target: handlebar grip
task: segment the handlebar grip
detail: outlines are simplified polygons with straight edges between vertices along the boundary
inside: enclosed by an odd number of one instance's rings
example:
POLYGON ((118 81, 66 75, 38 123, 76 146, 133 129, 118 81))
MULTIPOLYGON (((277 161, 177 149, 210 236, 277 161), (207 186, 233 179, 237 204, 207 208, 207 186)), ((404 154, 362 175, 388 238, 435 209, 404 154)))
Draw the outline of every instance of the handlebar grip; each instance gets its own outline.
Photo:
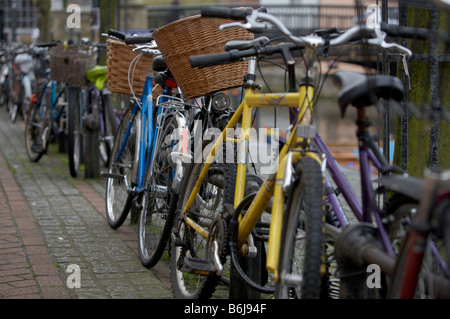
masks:
POLYGON ((111 29, 107 31, 109 36, 113 36, 121 40, 125 40, 126 36, 125 34, 121 32, 116 30, 111 29))
POLYGON ((209 6, 207 7, 203 7, 201 10, 201 15, 204 17, 209 17, 224 18, 236 20, 245 20, 247 16, 252 14, 253 9, 251 8, 237 8, 217 7, 209 6))
POLYGON ((153 41, 153 37, 150 35, 139 35, 135 36, 126 36, 124 40, 127 45, 134 44, 142 44, 149 43, 153 41))
POLYGON ((191 67, 202 68, 203 68, 216 65, 225 64, 229 63, 238 59, 240 59, 238 57, 234 57, 233 51, 229 51, 229 52, 220 53, 204 55, 195 56, 191 56, 190 59, 190 63, 191 67))
POLYGON ((387 35, 394 37, 401 37, 415 39, 420 39, 424 40, 429 38, 430 36, 430 30, 429 30, 425 28, 420 28, 401 26, 397 25, 389 24, 383 21, 380 25, 382 31, 386 32, 387 35))
POLYGON ((36 44, 36 47, 43 48, 48 48, 56 46, 59 43, 57 42, 49 42, 47 43, 40 43, 36 44))
POLYGON ((211 54, 195 56, 190 56, 190 63, 191 67, 202 68, 239 61, 244 58, 249 57, 255 56, 258 54, 270 56, 279 53, 283 53, 286 49, 290 51, 298 50, 302 50, 304 48, 302 46, 298 46, 289 42, 288 44, 282 44, 274 46, 270 46, 262 47, 257 50, 256 48, 252 48, 244 50, 239 50, 235 49, 227 52, 211 54))

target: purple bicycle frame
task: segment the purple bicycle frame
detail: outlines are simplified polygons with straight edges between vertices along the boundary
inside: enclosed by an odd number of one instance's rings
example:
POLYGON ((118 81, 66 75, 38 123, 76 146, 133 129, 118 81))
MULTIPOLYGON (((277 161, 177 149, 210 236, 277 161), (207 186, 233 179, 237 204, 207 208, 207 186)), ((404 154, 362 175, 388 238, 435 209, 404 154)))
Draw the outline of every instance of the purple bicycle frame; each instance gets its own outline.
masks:
MULTIPOLYGON (((358 197, 327 146, 321 137, 319 133, 317 133, 314 141, 319 152, 326 155, 326 164, 332 178, 357 219, 361 222, 372 222, 372 215, 374 216, 386 253, 393 256, 394 254, 387 232, 382 223, 376 208, 372 202, 373 192, 371 182, 370 161, 380 171, 382 164, 372 151, 365 143, 360 143, 359 148, 360 180, 361 178, 361 201, 358 197)), ((337 198, 335 192, 330 192, 327 196, 329 202, 333 209, 340 227, 343 228, 350 224, 337 198)), ((332 185, 325 175, 325 186, 328 188, 332 185)))

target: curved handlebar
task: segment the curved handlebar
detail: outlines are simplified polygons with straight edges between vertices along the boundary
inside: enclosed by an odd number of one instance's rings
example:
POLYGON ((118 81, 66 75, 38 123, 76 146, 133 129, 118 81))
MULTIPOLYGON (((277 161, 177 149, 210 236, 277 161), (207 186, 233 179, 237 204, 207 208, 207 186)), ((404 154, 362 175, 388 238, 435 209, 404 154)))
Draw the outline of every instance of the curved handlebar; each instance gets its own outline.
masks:
POLYGON ((423 28, 408 27, 390 24, 385 23, 384 21, 380 23, 381 30, 387 33, 387 35, 394 37, 401 37, 415 39, 422 39, 424 40, 429 38, 430 36, 430 30, 423 28))
POLYGON ((241 19, 245 17, 246 23, 237 22, 221 25, 221 30, 230 28, 239 27, 254 31, 262 31, 268 29, 270 25, 278 29, 287 39, 296 44, 314 48, 318 47, 322 47, 326 45, 333 46, 347 43, 353 41, 367 39, 369 44, 378 46, 384 48, 394 48, 404 54, 411 56, 412 52, 408 49, 400 45, 393 43, 388 43, 385 41, 386 33, 379 29, 363 25, 358 25, 351 28, 328 42, 323 38, 316 34, 298 37, 293 35, 281 21, 273 15, 250 8, 237 8, 230 9, 218 7, 209 7, 202 9, 202 15, 204 14, 231 18, 234 17, 241 19))
POLYGON ((126 36, 125 38, 125 42, 127 45, 134 44, 142 44, 149 43, 153 41, 153 39, 152 35, 137 35, 135 36, 126 36))
POLYGON ((153 38, 151 34, 145 35, 126 35, 125 33, 115 30, 111 29, 109 30, 108 31, 108 36, 114 37, 119 39, 123 41, 128 45, 133 44, 144 44, 149 43, 153 41, 153 38))
MULTIPOLYGON (((251 15, 254 9, 250 7, 236 8, 219 7, 213 6, 209 6, 201 8, 201 15, 204 17, 210 17, 223 18, 235 20, 246 20, 247 16, 251 15)), ((267 9, 263 7, 259 7, 256 11, 260 12, 267 13, 267 9)))
POLYGON ((244 58, 258 55, 265 56, 270 56, 279 53, 283 53, 284 50, 294 51, 303 49, 304 47, 300 46, 290 43, 283 43, 285 44, 273 45, 275 46, 270 45, 262 47, 256 48, 252 48, 244 50, 231 50, 227 52, 220 53, 195 56, 190 56, 190 63, 192 67, 203 68, 211 66, 223 64, 227 64, 233 62, 239 61, 244 58))

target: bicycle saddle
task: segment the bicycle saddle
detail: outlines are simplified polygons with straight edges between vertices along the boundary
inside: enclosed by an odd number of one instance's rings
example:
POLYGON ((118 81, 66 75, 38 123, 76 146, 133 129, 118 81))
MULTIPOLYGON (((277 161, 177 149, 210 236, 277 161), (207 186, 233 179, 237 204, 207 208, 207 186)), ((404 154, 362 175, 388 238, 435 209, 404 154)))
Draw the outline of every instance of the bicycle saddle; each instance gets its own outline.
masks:
POLYGON ((400 79, 396 77, 387 75, 369 75, 343 70, 335 73, 333 78, 335 82, 341 89, 338 97, 338 101, 342 116, 344 116, 346 108, 350 104, 358 108, 369 106, 374 104, 374 98, 393 99, 400 102, 403 98, 404 90, 403 85, 400 79))

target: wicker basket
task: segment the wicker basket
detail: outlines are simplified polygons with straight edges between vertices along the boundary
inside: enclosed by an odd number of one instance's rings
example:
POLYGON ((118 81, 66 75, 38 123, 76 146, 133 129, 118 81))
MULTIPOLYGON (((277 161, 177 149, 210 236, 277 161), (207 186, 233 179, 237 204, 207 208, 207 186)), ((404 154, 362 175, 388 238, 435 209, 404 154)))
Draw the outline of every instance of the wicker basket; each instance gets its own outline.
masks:
POLYGON ((153 32, 153 36, 168 66, 182 91, 185 98, 191 99, 209 94, 217 91, 224 90, 242 85, 244 77, 247 71, 247 62, 242 62, 225 65, 214 66, 201 69, 191 68, 189 60, 190 56, 224 52, 224 48, 226 43, 231 40, 249 40, 254 38, 254 34, 241 28, 236 28, 223 31, 219 29, 220 25, 233 21, 227 19, 203 17, 199 15, 194 15, 171 23, 158 29, 153 32))
POLYGON ((131 69, 130 66, 135 57, 140 53, 132 51, 135 46, 127 45, 121 41, 111 39, 107 39, 107 84, 109 89, 113 92, 131 95, 128 75, 130 70, 130 81, 131 81, 134 93, 138 96, 142 96, 147 74, 150 72, 152 64, 152 57, 145 54, 142 55, 134 68, 134 63, 131 69))
POLYGON ((86 72, 97 64, 97 51, 92 47, 88 45, 70 45, 66 47, 61 44, 50 49, 50 78, 54 81, 65 83, 73 87, 82 87, 87 85, 86 72))

